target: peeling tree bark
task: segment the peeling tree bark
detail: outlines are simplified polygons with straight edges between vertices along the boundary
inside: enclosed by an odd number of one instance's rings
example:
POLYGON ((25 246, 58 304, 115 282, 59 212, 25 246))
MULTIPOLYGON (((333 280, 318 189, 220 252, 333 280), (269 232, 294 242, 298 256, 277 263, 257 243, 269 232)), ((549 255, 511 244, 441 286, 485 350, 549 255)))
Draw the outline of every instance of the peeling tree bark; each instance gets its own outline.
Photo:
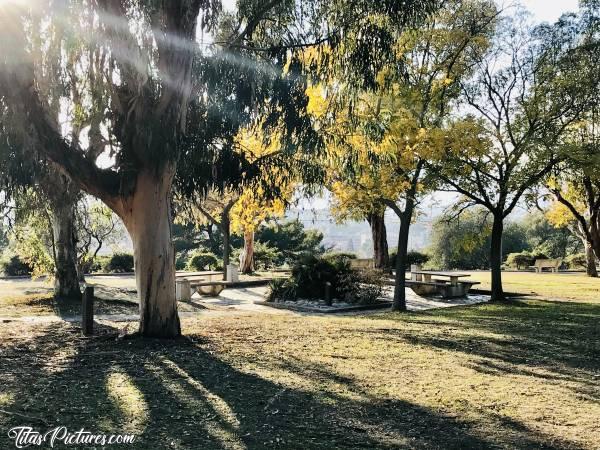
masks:
POLYGON ((254 272, 254 231, 244 231, 244 248, 240 256, 240 272, 248 274, 254 272))
POLYGON ((75 225, 75 210, 79 192, 75 185, 62 174, 50 168, 40 181, 40 188, 50 205, 53 239, 53 254, 55 267, 54 282, 54 294, 55 298, 81 299, 81 294, 77 264, 76 230, 75 225))
POLYGON ((384 217, 384 211, 382 212, 378 212, 372 213, 367 216, 367 221, 369 224, 371 229, 373 245, 373 254, 374 268, 384 270, 388 268, 389 264, 389 255, 387 239, 387 235, 384 217))
POLYGON ((59 298, 81 299, 81 293, 76 261, 77 257, 74 218, 74 209, 75 205, 66 201, 65 203, 52 205, 52 227, 54 239, 55 251, 55 264, 54 297, 59 298))
POLYGON ((177 311, 177 303, 175 295, 175 280, 174 249, 172 241, 172 232, 170 194, 173 170, 168 170, 158 175, 144 170, 138 175, 134 193, 125 203, 124 222, 133 242, 136 283, 140 305, 140 333, 145 336, 174 338, 181 334, 180 324, 177 311))
POLYGON ((586 263, 586 272, 587 276, 598 278, 598 273, 596 265, 596 256, 594 252, 593 246, 591 244, 587 239, 583 239, 584 249, 585 247, 586 263))

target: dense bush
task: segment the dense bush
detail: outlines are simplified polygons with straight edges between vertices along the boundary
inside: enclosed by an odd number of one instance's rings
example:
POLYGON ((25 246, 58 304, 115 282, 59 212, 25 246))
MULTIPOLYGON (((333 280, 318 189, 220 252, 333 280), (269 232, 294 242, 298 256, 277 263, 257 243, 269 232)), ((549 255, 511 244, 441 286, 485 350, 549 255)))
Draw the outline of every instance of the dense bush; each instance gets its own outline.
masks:
POLYGON ((275 248, 261 242, 255 242, 254 249, 254 261, 255 269, 262 270, 271 269, 281 265, 283 260, 282 253, 275 248))
POLYGON ((189 257, 186 251, 181 251, 176 254, 175 262, 175 266, 176 270, 185 270, 189 261, 189 257))
POLYGON ((269 222, 259 227, 255 234, 255 238, 256 242, 266 245, 268 249, 274 249, 271 253, 269 264, 276 266, 280 266, 285 264, 292 265, 302 257, 309 254, 318 255, 324 253, 325 249, 322 244, 323 235, 320 231, 314 230, 306 230, 303 224, 298 220, 292 220, 287 222, 281 223, 274 221, 269 222))
MULTIPOLYGON (((427 253, 432 257, 427 265, 440 269, 460 269, 464 270, 485 269, 490 268, 490 250, 492 222, 490 217, 484 210, 475 208, 463 213, 459 219, 449 220, 442 217, 434 222, 431 240, 431 245, 427 253)), ((509 253, 518 253, 530 249, 526 236, 526 231, 521 223, 507 222, 505 226, 503 236, 503 256, 504 260, 509 253)))
POLYGON ((535 261, 534 257, 531 253, 527 252, 521 252, 519 253, 510 253, 507 257, 506 261, 506 265, 512 268, 521 269, 527 268, 533 265, 535 261))
MULTIPOLYGON (((407 254, 407 261, 406 265, 407 269, 414 264, 422 266, 430 260, 430 256, 428 254, 416 251, 409 251, 407 254)), ((393 250, 390 254, 389 259, 389 266, 394 269, 396 266, 397 251, 393 250)))
POLYGON ((585 269, 587 266, 587 259, 585 253, 580 253, 568 256, 565 260, 565 264, 569 267, 568 268, 573 270, 580 269, 585 269))
POLYGON ((0 272, 7 276, 23 276, 32 274, 33 269, 30 265, 20 259, 18 255, 6 255, 0 262, 0 272))
POLYGON ((187 264, 186 269, 190 271, 217 270, 219 264, 219 260, 214 254, 206 252, 199 252, 192 254, 187 264))
POLYGON ((310 299, 321 300, 325 298, 325 286, 327 282, 331 284, 330 292, 332 298, 353 303, 369 303, 374 301, 381 295, 382 285, 381 276, 368 271, 362 272, 353 270, 350 266, 351 256, 338 254, 331 255, 321 257, 312 255, 303 257, 298 263, 293 266, 291 278, 284 280, 277 280, 271 283, 271 292, 268 301, 285 300, 310 299))
POLYGON ((345 263, 349 264, 349 260, 356 259, 356 255, 352 253, 338 252, 327 252, 322 255, 323 259, 335 265, 337 265, 345 263))
POLYGON ((119 252, 111 255, 102 259, 102 271, 109 273, 124 273, 133 272, 134 268, 134 258, 132 254, 119 252))

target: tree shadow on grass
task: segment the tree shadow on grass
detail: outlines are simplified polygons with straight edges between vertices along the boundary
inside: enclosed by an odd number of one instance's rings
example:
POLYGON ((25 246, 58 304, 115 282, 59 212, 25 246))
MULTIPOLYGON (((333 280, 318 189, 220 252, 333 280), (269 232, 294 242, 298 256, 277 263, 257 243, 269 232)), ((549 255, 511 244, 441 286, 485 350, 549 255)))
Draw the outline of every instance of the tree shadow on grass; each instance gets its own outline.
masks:
POLYGON ((400 315, 386 317, 425 326, 426 333, 415 333, 403 328, 377 328, 369 330, 377 338, 387 340, 394 339, 416 345, 420 345, 462 353, 470 356, 470 367, 481 372, 491 374, 517 374, 536 377, 555 382, 567 381, 575 383, 577 392, 600 400, 600 390, 597 385, 600 374, 599 344, 600 340, 600 304, 591 304, 530 300, 526 301, 512 301, 508 303, 472 306, 431 311, 405 316, 400 315), (461 330, 470 330, 466 334, 461 330))
MULTIPOLYGON (((144 449, 181 448, 205 449, 232 448, 490 448, 501 445, 523 448, 574 448, 570 443, 547 439, 518 423, 505 423, 490 436, 483 435, 477 425, 409 402, 363 395, 350 399, 331 392, 313 392, 267 380, 226 363, 206 342, 186 339, 167 341, 133 338, 115 341, 116 328, 100 327, 95 338, 80 338, 78 328, 63 323, 38 327, 30 336, 17 329, 4 333, 0 358, 4 380, 0 409, 28 416, 0 412, 0 448, 11 448, 14 443, 7 439, 7 431, 11 426, 30 425, 42 430, 61 424, 74 431, 82 428, 95 432, 119 433, 132 432, 140 435, 136 444, 128 447, 144 449)), ((287 369, 301 373, 314 373, 315 367, 303 367, 300 360, 287 369)), ((319 368, 320 376, 335 376, 324 368, 319 368)), ((338 383, 347 383, 352 390, 352 380, 337 378, 338 383)))

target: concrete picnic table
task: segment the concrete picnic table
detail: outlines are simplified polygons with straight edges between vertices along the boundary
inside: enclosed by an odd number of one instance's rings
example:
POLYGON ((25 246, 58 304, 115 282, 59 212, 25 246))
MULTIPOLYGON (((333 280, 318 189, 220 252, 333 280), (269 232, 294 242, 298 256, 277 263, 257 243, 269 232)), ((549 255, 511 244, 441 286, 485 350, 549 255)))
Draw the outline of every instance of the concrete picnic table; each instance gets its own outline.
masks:
POLYGON ((222 280, 223 272, 219 271, 204 271, 200 272, 196 272, 180 273, 176 274, 176 298, 180 301, 190 301, 193 289, 204 295, 218 295, 225 287, 229 282, 222 280), (219 277, 222 279, 215 281, 213 277, 219 277))
POLYGON ((453 272, 449 272, 423 271, 420 270, 416 271, 411 271, 411 274, 422 275, 425 282, 432 282, 432 276, 442 277, 449 278, 451 285, 457 285, 460 278, 466 277, 470 277, 470 274, 464 274, 453 272))
POLYGON ((216 276, 223 276, 223 271, 203 271, 201 272, 181 272, 176 274, 176 278, 196 279, 201 278, 207 278, 210 280, 216 276))

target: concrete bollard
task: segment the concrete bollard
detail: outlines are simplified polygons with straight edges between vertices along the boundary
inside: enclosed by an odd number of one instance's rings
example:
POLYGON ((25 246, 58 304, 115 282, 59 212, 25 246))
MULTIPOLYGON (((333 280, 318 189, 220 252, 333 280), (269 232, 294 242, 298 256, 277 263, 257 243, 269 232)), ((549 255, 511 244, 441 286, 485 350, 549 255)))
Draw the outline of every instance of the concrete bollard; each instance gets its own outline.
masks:
POLYGON ((226 270, 226 281, 233 283, 235 283, 239 282, 239 275, 238 266, 234 264, 228 264, 226 270))
POLYGON ((82 299, 82 333, 87 336, 93 334, 93 328, 94 318, 93 314, 94 292, 94 288, 91 286, 87 286, 84 291, 82 299))
POLYGON ((412 264, 414 265, 411 265, 411 280, 414 281, 422 281, 422 276, 421 274, 417 274, 416 272, 421 271, 421 266, 416 264, 412 264))
POLYGON ((176 282, 176 301, 191 301, 191 290, 190 281, 186 279, 178 279, 176 282))

